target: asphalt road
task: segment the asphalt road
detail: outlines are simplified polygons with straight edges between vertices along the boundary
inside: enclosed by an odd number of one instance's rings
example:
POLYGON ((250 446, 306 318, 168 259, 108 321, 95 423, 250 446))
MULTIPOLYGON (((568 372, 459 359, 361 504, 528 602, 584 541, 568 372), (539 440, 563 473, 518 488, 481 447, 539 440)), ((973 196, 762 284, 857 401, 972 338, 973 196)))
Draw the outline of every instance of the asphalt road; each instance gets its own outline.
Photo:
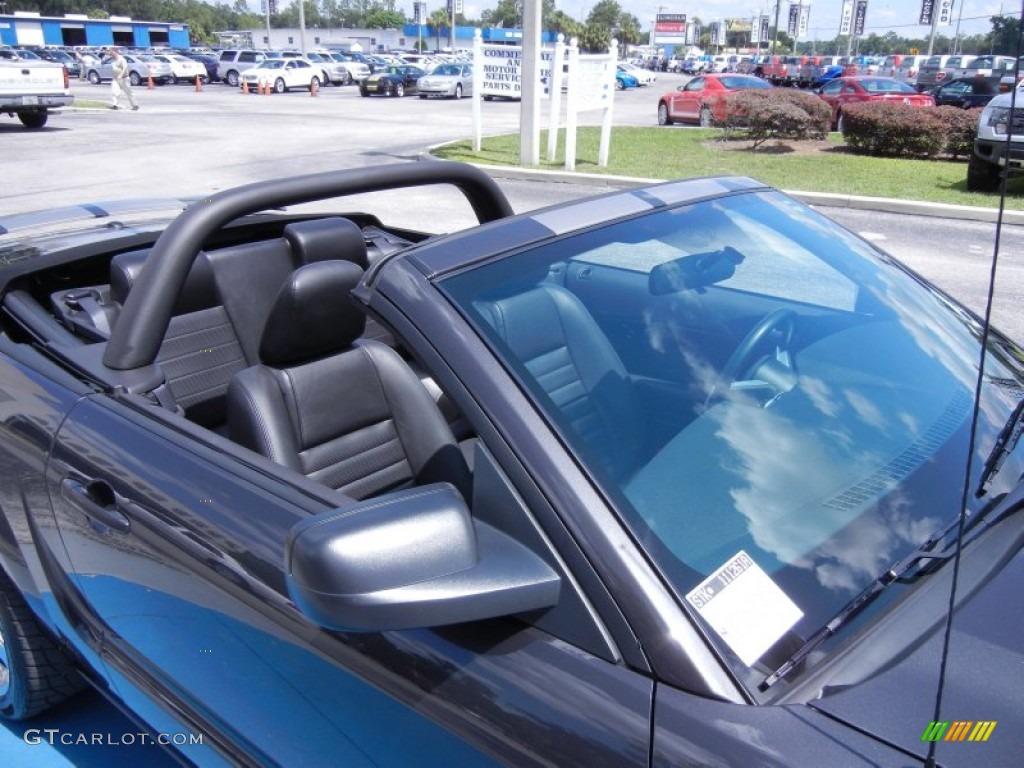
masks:
MULTIPOLYGON (((137 89, 140 111, 72 110, 53 116, 44 131, 24 131, 16 120, 0 118, 2 184, 0 188, 0 216, 63 205, 128 197, 195 196, 262 179, 334 169, 415 160, 429 145, 472 137, 471 101, 361 98, 356 88, 323 88, 315 99, 301 92, 269 96, 246 95, 214 83, 200 92, 187 85, 137 89)), ((981 314, 984 310, 996 232, 994 224, 828 207, 822 211, 882 247, 981 314)), ((161 758, 137 747, 25 744, 25 727, 0 724, 0 765, 66 766, 161 765, 161 758)), ((1018 311, 1024 297, 1024 227, 1003 228, 993 314, 995 324, 1015 339, 1024 340, 1024 320, 1018 311)), ((427 231, 456 230, 474 223, 468 204, 444 189, 409 193, 383 207, 397 223, 427 231)), ((64 729, 68 733, 128 734, 138 730, 95 695, 90 693, 27 726, 64 729)), ((500 184, 518 212, 600 192, 584 183, 502 180, 500 184)), ((654 87, 618 93, 614 110, 617 125, 655 125, 657 95, 685 81, 684 76, 661 73, 654 87)), ((484 136, 518 130, 520 103, 495 101, 483 104, 484 136)), ((73 89, 78 99, 109 100, 109 87, 75 83, 73 89)), ((584 114, 584 122, 598 122, 600 114, 584 114)))

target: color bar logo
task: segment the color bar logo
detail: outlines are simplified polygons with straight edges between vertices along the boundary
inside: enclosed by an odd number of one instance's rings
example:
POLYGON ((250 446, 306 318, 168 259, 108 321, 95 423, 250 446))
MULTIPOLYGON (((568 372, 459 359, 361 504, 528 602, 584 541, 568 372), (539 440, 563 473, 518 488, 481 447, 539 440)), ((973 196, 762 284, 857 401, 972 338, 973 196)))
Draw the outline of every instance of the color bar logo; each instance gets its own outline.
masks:
POLYGON ((998 721, 932 721, 925 730, 921 738, 922 742, 953 741, 962 741, 983 742, 988 740, 998 721))

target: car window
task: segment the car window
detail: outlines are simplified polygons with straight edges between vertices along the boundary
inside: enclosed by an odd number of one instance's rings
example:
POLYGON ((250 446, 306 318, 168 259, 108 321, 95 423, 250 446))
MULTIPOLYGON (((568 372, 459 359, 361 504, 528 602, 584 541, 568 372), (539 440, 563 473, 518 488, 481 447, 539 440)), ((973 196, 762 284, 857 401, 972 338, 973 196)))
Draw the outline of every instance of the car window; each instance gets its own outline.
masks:
POLYGON ((831 81, 822 87, 822 93, 832 95, 837 95, 843 90, 845 83, 838 81, 831 81))
POLYGON ((238 56, 238 62, 243 63, 251 63, 257 60, 254 52, 240 52, 238 56))
POLYGON ((703 581, 738 556, 757 564, 794 604, 793 630, 802 638, 822 626, 890 564, 899 560, 958 513, 966 432, 976 379, 977 326, 857 238, 778 193, 756 193, 687 204, 567 236, 445 278, 440 287, 484 337, 576 457, 613 501, 623 521, 685 602, 703 581), (658 410, 678 417, 664 433, 642 416, 642 399, 622 360, 635 360, 643 352, 652 358, 643 375, 661 381, 671 396, 658 410), (729 375, 728 349, 739 352, 767 319, 770 342, 754 354, 748 348, 729 375), (729 341, 728 318, 751 317, 738 336, 729 341), (628 312, 638 323, 629 333, 620 329, 628 312), (945 450, 956 433, 958 449, 945 450), (795 324, 778 329, 786 316, 795 324))
POLYGON ((705 81, 704 78, 698 78, 695 78, 685 85, 684 90, 689 92, 702 91, 704 88, 705 81))

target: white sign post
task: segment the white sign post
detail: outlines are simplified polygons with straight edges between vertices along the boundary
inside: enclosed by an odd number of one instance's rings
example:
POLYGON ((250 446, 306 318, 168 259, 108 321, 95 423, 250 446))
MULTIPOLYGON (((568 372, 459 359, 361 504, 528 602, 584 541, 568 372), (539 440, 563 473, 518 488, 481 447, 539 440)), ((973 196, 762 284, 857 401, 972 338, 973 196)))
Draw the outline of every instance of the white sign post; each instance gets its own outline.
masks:
POLYGON ((604 112, 602 121, 598 163, 602 168, 608 165, 613 104, 616 85, 616 72, 618 44, 613 38, 608 54, 584 55, 579 54, 578 42, 574 37, 568 48, 569 73, 567 99, 565 166, 566 171, 574 171, 576 159, 576 136, 579 112, 600 109, 604 112))
MULTIPOLYGON (((483 43, 481 30, 477 29, 474 34, 473 49, 473 117, 474 129, 473 147, 475 152, 480 152, 482 141, 482 120, 481 99, 497 97, 512 99, 524 99, 522 84, 523 62, 523 46, 483 43)), ((552 60, 555 54, 552 49, 541 49, 540 57, 539 86, 549 92, 552 79, 552 60)))
POLYGON ((565 77, 566 47, 564 35, 559 33, 557 37, 551 67, 551 76, 548 83, 550 98, 549 126, 546 158, 550 162, 554 162, 556 158, 560 121, 562 84, 565 77))

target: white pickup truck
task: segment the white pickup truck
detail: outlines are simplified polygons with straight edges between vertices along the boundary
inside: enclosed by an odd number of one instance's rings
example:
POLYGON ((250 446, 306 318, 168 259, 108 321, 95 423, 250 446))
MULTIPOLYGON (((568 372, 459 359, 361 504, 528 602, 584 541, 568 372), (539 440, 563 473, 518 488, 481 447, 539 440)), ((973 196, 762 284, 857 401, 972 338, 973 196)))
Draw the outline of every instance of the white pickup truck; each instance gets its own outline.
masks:
POLYGON ((45 125, 52 108, 70 105, 74 101, 70 89, 68 73, 63 65, 46 61, 0 59, 0 114, 16 115, 26 128, 37 129, 45 125))

